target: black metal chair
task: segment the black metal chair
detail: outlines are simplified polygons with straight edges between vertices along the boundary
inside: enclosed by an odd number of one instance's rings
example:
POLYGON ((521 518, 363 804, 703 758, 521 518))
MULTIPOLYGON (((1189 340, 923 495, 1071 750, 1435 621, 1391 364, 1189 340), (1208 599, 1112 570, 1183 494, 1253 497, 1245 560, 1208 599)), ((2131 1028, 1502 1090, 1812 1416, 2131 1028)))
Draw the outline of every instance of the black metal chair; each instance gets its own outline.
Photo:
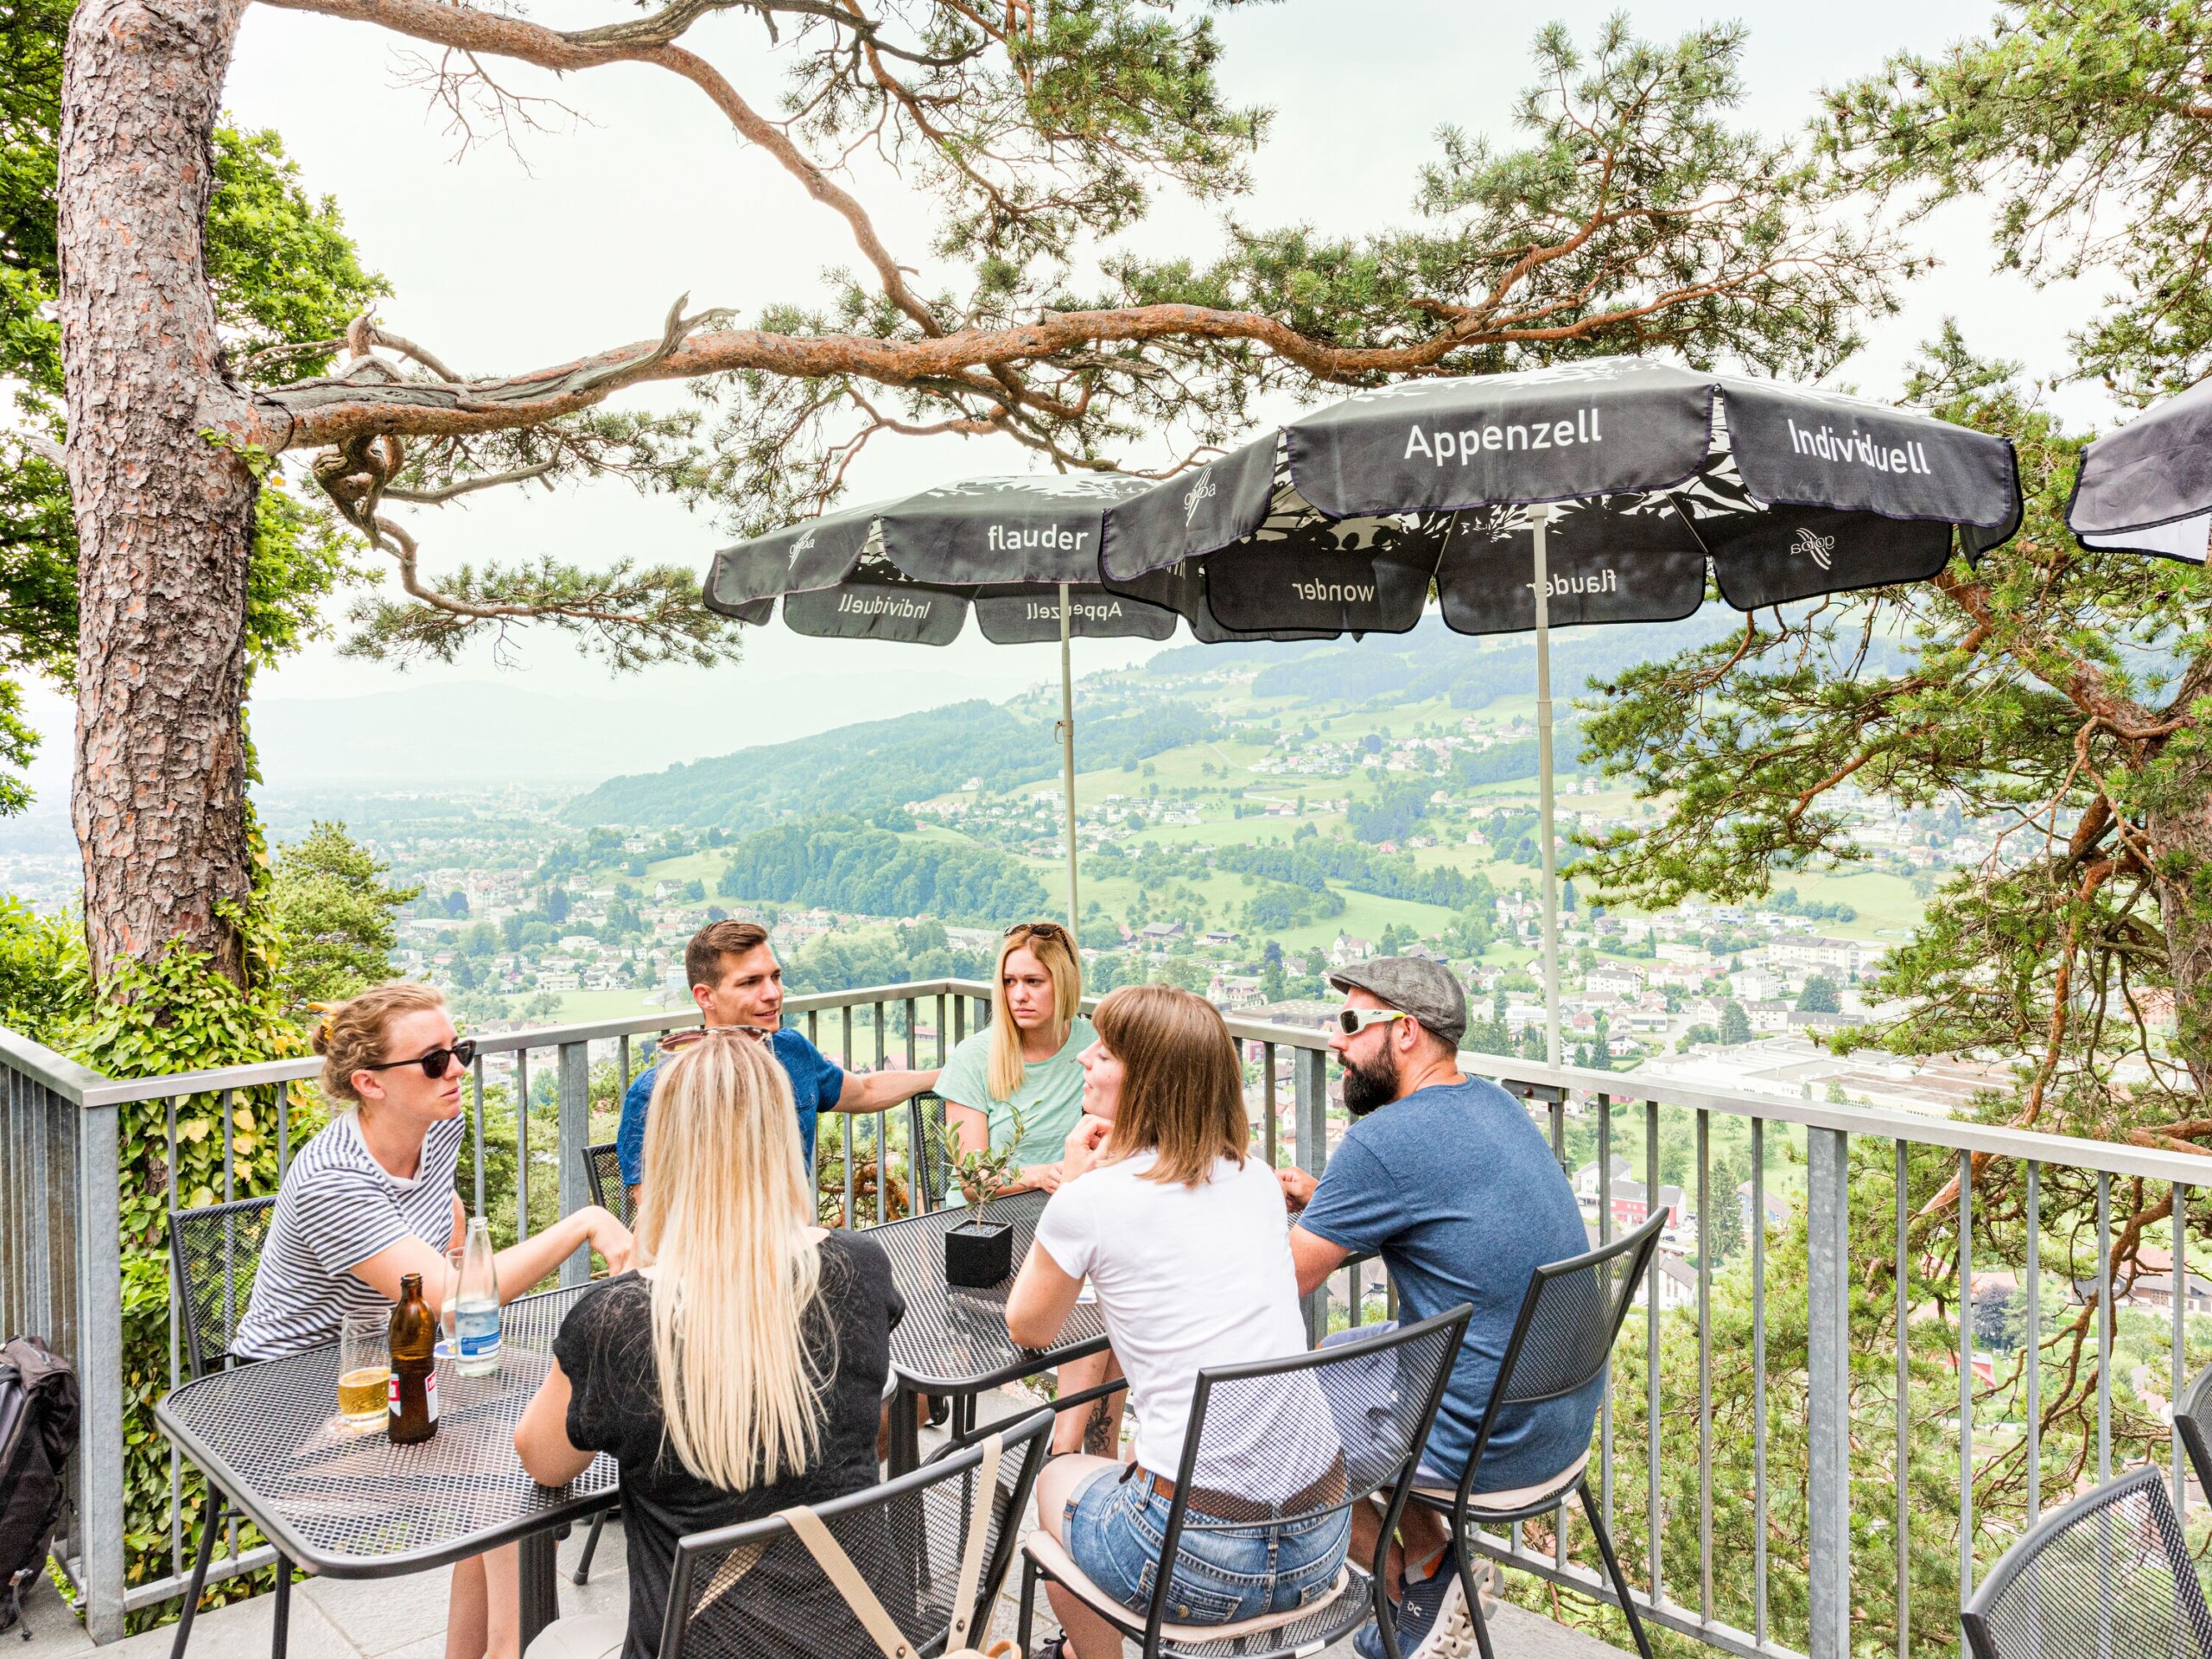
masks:
POLYGON ((1557 1525, 1565 1526, 1565 1499, 1578 1494, 1642 1659, 1652 1659, 1651 1649, 1586 1477, 1587 1452, 1546 1482, 1510 1491, 1483 1491, 1478 1485, 1485 1450, 1501 1419, 1516 1411, 1577 1393, 1606 1374, 1611 1351, 1656 1251, 1668 1215, 1662 1211, 1635 1230, 1594 1250, 1535 1268, 1497 1373, 1465 1471, 1456 1490, 1416 1488, 1412 1500, 1422 1507, 1448 1514, 1459 1546, 1453 1553, 1482 1659, 1496 1659, 1472 1570, 1475 1528, 1530 1519, 1557 1511, 1557 1525))
POLYGON ((1141 1646, 1144 1659, 1202 1654, 1211 1659, 1249 1659, 1319 1652, 1375 1617, 1391 1659, 1399 1659, 1395 1627, 1381 1585, 1386 1553, 1472 1310, 1464 1305, 1425 1321, 1279 1359, 1204 1370, 1198 1374, 1150 1603, 1138 1613, 1092 1584, 1055 1538, 1040 1529, 1026 1538, 1017 1643, 1028 1653, 1038 1580, 1058 1582, 1141 1646), (1386 1491, 1389 1495, 1372 1566, 1346 1560, 1326 1594, 1297 1609, 1230 1624, 1183 1624, 1167 1618, 1176 1580, 1172 1565, 1187 1533, 1252 1526, 1295 1524, 1339 1512, 1386 1491), (1249 1489, 1255 1457, 1280 1468, 1294 1446, 1294 1418, 1305 1421, 1342 1455, 1297 1492, 1275 1501, 1249 1489), (1200 1467, 1238 1467, 1241 1491, 1205 1491, 1200 1467))
POLYGON ((1052 1414, 1040 1409, 957 1455, 847 1497, 681 1540, 678 1545, 659 1647, 659 1659, 683 1659, 687 1652, 726 1659, 849 1659, 879 1649, 887 1659, 980 1646, 1010 1564, 1018 1529, 1049 1442, 1052 1414))
POLYGON ((2048 1516, 2007 1550, 1961 1611, 1961 1622, 1974 1659, 2212 1659, 2212 1618, 2161 1470, 2150 1465, 2087 1492, 2048 1516))
MULTIPOLYGON (((194 1380, 232 1363, 232 1346, 250 1301, 253 1281, 276 1209, 275 1197, 260 1197, 173 1212, 168 1219, 172 1266, 184 1356, 194 1380)), ((172 1643, 172 1659, 183 1659, 219 1531, 232 1510, 212 1480, 206 1486, 205 1517, 190 1583, 172 1643)), ((279 1553, 276 1561, 277 1628, 283 1630, 289 1600, 291 1564, 279 1553)))
POLYGON ((626 1227, 632 1226, 627 1189, 622 1182, 616 1142, 585 1146, 582 1154, 589 1189, 594 1204, 611 1213, 626 1227))
POLYGON ((908 1103, 910 1166, 916 1213, 925 1213, 943 1207, 952 1185, 951 1176, 954 1152, 944 1097, 926 1090, 911 1097, 908 1103))
POLYGON ((2212 1366, 2206 1367, 2183 1391, 2175 1420, 2201 1491, 2212 1497, 2212 1366))
MULTIPOLYGON (((634 1225, 626 1187, 622 1181, 617 1143, 608 1142, 584 1146, 581 1153, 583 1166, 594 1204, 613 1214, 626 1228, 634 1225)), ((594 1514, 588 1535, 572 1579, 577 1586, 588 1585, 591 1567, 608 1515, 620 1513, 619 1507, 613 1510, 602 1510, 594 1514)))

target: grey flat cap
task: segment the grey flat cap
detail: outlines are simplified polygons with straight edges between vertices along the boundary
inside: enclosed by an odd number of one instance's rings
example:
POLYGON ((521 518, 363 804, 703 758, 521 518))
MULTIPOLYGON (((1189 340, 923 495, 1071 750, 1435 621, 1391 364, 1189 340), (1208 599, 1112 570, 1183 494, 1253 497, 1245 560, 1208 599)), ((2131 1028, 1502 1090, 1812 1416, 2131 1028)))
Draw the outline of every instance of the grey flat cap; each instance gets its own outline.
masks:
POLYGON ((1408 957, 1376 958, 1331 973, 1326 982, 1338 990, 1365 989, 1389 1007, 1414 1016, 1421 1025, 1456 1049, 1467 1028, 1467 1005, 1464 988, 1447 966, 1431 959, 1408 957))

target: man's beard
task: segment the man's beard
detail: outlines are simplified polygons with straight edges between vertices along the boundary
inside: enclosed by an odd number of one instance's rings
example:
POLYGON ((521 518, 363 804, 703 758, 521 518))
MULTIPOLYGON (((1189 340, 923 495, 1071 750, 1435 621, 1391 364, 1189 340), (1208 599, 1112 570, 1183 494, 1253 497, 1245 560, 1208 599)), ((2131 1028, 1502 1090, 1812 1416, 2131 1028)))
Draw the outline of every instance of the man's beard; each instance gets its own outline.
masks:
POLYGON ((1363 1065, 1346 1061, 1344 1069, 1344 1094, 1346 1109, 1354 1117, 1362 1117, 1399 1097, 1400 1073, 1395 1055, 1386 1050, 1375 1065, 1363 1065))

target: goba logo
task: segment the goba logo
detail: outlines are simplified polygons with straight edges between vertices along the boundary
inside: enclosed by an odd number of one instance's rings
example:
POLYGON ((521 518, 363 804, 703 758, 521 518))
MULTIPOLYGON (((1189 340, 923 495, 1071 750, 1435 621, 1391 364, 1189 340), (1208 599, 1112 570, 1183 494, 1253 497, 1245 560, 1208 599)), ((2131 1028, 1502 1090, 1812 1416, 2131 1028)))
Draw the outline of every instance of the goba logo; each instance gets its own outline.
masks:
POLYGON ((1801 526, 1796 531, 1790 550, 1791 554, 1806 554, 1823 570, 1832 569, 1832 556, 1836 539, 1834 536, 1819 536, 1809 528, 1801 526))
POLYGON ((1197 512, 1205 500, 1217 494, 1216 482, 1209 472, 1202 475, 1183 498, 1186 527, 1193 522, 1197 512))
POLYGON ((848 593, 840 595, 837 609, 840 614, 891 617, 905 620, 925 620, 930 614, 935 601, 899 596, 864 595, 848 593))
POLYGON ((1495 450, 1541 450, 1602 442, 1599 409, 1592 406, 1575 410, 1573 418, 1528 423, 1495 424, 1426 434, 1419 424, 1410 428, 1402 460, 1421 453, 1440 466, 1456 458, 1462 467, 1477 453, 1495 450))

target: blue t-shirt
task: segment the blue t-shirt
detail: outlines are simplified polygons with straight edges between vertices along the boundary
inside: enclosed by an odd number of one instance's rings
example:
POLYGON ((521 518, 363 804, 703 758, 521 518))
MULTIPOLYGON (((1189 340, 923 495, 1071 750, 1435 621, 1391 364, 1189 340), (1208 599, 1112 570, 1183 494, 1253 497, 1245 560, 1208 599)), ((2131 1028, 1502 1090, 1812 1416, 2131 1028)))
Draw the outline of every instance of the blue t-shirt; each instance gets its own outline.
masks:
MULTIPOLYGON (((1478 1078, 1421 1090, 1352 1122, 1296 1225, 1353 1253, 1379 1252, 1396 1291, 1401 1319, 1413 1323, 1466 1301, 1474 1311, 1421 1462, 1455 1478, 1463 1471, 1535 1268, 1586 1252, 1590 1243, 1570 1184, 1522 1105, 1495 1084, 1478 1078)), ((1497 1426, 1484 1451, 1478 1490, 1501 1490, 1536 1484, 1562 1471, 1586 1451, 1606 1383, 1603 1375, 1581 1392, 1514 1411, 1497 1426)))
MULTIPOLYGON (((812 1160, 818 1111, 836 1105, 844 1084, 843 1070, 823 1056, 799 1031, 787 1028, 776 1031, 770 1039, 772 1051, 789 1077, 796 1106, 804 1160, 812 1160)), ((616 1141, 621 1179, 626 1187, 640 1184, 645 1135, 652 1090, 658 1069, 658 1064, 634 1077, 625 1095, 616 1141)))

